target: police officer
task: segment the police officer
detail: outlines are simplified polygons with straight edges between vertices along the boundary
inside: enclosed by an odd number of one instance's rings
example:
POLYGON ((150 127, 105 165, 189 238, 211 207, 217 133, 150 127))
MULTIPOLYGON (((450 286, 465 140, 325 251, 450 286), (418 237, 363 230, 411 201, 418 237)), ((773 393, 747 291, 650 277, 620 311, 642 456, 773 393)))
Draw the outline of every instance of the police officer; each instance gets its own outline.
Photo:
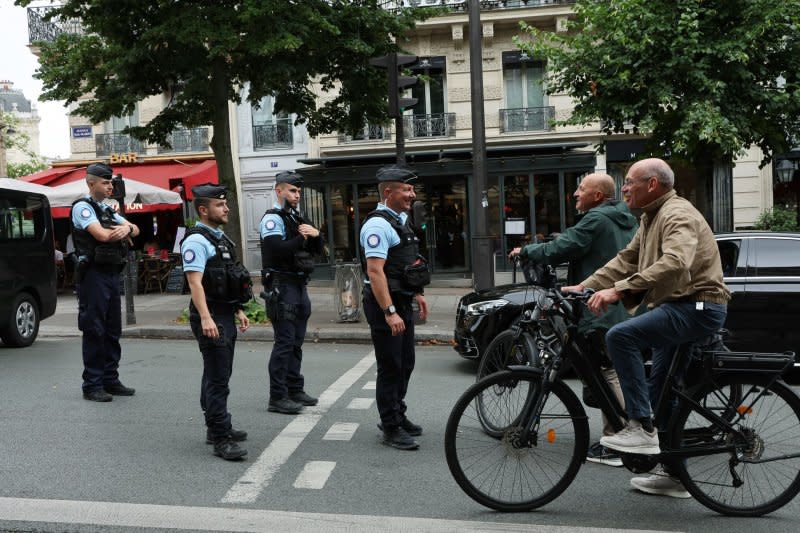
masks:
POLYGON ((239 329, 243 332, 249 328, 249 321, 240 304, 253 296, 249 294, 249 273, 237 262, 233 244, 219 227, 227 223, 229 211, 226 200, 227 191, 224 187, 208 183, 192 188, 195 209, 200 221, 189 230, 181 245, 183 266, 191 294, 189 319, 192 332, 198 341, 203 360, 203 371, 200 401, 207 427, 207 443, 213 444, 213 454, 227 460, 243 459, 248 452, 236 443, 247 439, 247 432, 233 429, 227 403, 237 333, 234 318, 239 320, 239 329))
POLYGON ((405 399, 409 381, 415 363, 413 299, 416 295, 422 320, 426 318, 428 309, 422 288, 430 282, 430 276, 427 264, 419 253, 419 241, 408 220, 408 213, 415 198, 414 188, 410 182, 417 177, 409 169, 393 165, 380 168, 377 173, 381 202, 374 211, 368 214, 360 233, 363 267, 367 275, 363 299, 364 312, 369 324, 377 362, 376 398, 384 444, 403 450, 416 450, 420 445, 412 438, 422 434, 422 428, 407 418, 405 399))
POLYGON ((78 325, 83 334, 82 347, 84 365, 82 391, 84 399, 99 402, 108 402, 113 399, 112 395, 133 396, 136 390, 125 386, 119 380, 118 368, 121 356, 120 336, 121 332, 120 273, 125 263, 130 238, 139 235, 139 229, 102 202, 113 194, 112 168, 102 162, 88 165, 86 179, 89 195, 73 203, 71 212, 73 239, 77 258, 76 271, 77 290, 79 301, 78 325))
POLYGON ((286 414, 298 414, 303 407, 316 405, 318 400, 304 392, 304 378, 301 373, 302 347, 311 310, 306 284, 313 269, 313 254, 321 251, 320 232, 304 219, 298 210, 301 192, 302 178, 297 172, 285 171, 277 174, 275 190, 276 203, 272 209, 267 210, 260 223, 262 263, 262 280, 267 313, 274 330, 274 343, 268 366, 270 381, 268 411, 286 414))

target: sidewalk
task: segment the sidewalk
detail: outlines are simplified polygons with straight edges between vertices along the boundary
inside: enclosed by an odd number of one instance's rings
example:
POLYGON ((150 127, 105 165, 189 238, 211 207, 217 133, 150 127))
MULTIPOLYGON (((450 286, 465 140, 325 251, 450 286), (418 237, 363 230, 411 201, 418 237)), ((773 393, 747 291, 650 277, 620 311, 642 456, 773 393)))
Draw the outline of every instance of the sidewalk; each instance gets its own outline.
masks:
MULTIPOLYGON (((135 325, 126 325, 126 304, 124 294, 122 300, 123 338, 194 339, 188 325, 175 322, 189 305, 189 295, 167 294, 137 294, 134 298, 135 325)), ((371 343, 368 324, 362 314, 358 323, 339 323, 333 286, 309 286, 308 290, 312 308, 305 340, 313 342, 344 342, 371 343)), ((425 295, 430 310, 426 323, 416 326, 416 341, 445 344, 452 342, 457 303, 461 296, 472 291, 469 287, 426 288, 425 295)), ((43 337, 69 337, 82 335, 77 327, 77 297, 69 292, 64 291, 59 294, 56 313, 42 322, 39 333, 43 337)), ((239 334, 239 341, 273 341, 273 330, 270 324, 252 325, 247 332, 239 334)))

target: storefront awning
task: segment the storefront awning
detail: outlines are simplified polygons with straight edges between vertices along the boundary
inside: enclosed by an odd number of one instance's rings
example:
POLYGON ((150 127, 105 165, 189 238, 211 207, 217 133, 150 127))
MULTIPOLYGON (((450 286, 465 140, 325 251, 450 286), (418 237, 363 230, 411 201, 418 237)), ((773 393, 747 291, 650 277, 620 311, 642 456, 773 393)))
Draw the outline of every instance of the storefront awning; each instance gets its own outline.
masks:
MULTIPOLYGON (((167 190, 172 190, 181 184, 184 188, 187 200, 192 200, 191 188, 196 185, 210 182, 218 183, 217 163, 213 160, 207 160, 199 163, 168 162, 146 163, 127 165, 112 165, 114 172, 122 174, 123 178, 128 178, 167 190)), ((75 181, 84 179, 86 174, 86 165, 76 167, 55 167, 20 178, 28 182, 54 187, 75 181)))

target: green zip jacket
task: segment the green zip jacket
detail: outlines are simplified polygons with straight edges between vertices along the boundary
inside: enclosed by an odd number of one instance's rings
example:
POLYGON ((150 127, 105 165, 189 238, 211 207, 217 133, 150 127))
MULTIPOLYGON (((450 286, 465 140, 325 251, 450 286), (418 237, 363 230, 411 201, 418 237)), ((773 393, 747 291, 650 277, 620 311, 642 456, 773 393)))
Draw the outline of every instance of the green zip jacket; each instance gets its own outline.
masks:
MULTIPOLYGON (((615 257, 620 250, 626 247, 637 231, 637 221, 628 209, 625 203, 617 200, 608 200, 587 211, 577 224, 568 228, 555 239, 548 243, 528 245, 522 249, 521 255, 536 263, 555 265, 569 261, 568 284, 573 285, 578 284, 615 257)), ((585 310, 578 328, 582 333, 592 329, 604 328, 608 329, 628 316, 622 305, 618 303, 610 307, 608 312, 599 317, 585 310)))

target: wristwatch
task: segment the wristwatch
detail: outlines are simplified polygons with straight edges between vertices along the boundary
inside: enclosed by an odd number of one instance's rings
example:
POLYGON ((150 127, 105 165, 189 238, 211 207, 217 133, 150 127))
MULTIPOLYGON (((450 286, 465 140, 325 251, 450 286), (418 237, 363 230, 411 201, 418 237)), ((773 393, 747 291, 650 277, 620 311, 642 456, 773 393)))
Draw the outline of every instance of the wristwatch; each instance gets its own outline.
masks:
POLYGON ((386 308, 384 310, 385 315, 391 315, 396 313, 397 312, 396 308, 393 304, 391 305, 390 305, 386 308))

